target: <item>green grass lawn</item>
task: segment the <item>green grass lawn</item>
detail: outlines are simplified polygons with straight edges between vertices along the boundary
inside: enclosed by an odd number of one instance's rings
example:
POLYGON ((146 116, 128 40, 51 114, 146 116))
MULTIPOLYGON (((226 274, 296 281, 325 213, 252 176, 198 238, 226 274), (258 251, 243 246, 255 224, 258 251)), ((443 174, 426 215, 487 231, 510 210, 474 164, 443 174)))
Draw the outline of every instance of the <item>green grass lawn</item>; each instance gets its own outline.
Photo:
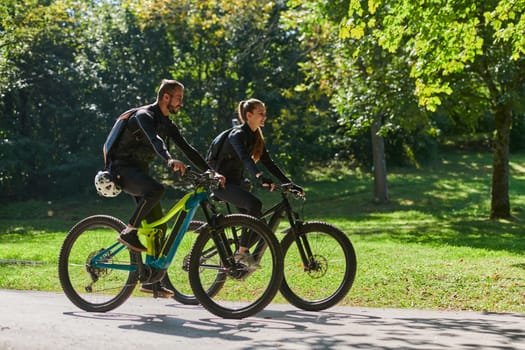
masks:
MULTIPOLYGON (((344 168, 341 164, 321 171, 312 171, 303 185, 307 192, 307 199, 300 211, 308 220, 322 220, 334 224, 346 232, 354 244, 358 261, 357 275, 354 285, 342 304, 356 306, 413 308, 525 313, 525 231, 523 223, 525 219, 525 154, 511 155, 510 198, 514 220, 488 221, 490 204, 491 154, 447 153, 434 165, 419 169, 389 169, 388 177, 390 201, 387 205, 377 205, 371 200, 373 180, 370 174, 344 168)), ((0 210, 0 288, 60 291, 57 273, 57 258, 62 240, 71 226, 83 217, 97 213, 110 213, 126 221, 133 208, 132 200, 123 195, 113 199, 100 198, 93 192, 76 198, 53 202, 33 201, 18 203, 2 203, 0 210)), ((260 193, 266 206, 279 199, 278 194, 260 193)), ((164 201, 165 208, 178 195, 170 192, 164 201)), ((276 302, 286 302, 279 295, 276 302)))

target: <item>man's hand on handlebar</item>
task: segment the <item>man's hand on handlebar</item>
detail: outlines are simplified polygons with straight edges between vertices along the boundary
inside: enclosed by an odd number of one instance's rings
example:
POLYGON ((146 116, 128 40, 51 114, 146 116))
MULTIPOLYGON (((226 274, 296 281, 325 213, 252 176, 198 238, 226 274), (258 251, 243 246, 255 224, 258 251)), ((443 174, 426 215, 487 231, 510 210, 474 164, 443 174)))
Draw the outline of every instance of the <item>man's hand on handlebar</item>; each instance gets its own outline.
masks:
POLYGON ((181 176, 184 176, 186 172, 186 168, 185 164, 181 161, 173 159, 170 159, 168 162, 168 166, 170 166, 174 171, 175 172, 180 172, 181 176))
POLYGON ((207 176, 209 179, 213 179, 217 181, 221 188, 225 186, 226 178, 226 177, 215 171, 211 169, 209 169, 203 174, 207 174, 207 176))
POLYGON ((214 174, 214 178, 218 180, 220 182, 220 186, 223 187, 225 186, 226 178, 226 177, 216 172, 214 174))

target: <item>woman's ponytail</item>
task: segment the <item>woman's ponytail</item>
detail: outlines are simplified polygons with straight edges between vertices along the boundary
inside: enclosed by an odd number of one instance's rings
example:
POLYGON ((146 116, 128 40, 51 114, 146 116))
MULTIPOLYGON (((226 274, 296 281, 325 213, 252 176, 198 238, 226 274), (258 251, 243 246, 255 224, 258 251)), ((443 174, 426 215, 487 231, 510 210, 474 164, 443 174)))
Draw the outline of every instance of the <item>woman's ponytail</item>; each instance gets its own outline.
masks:
MULTIPOLYGON (((238 117, 242 124, 246 122, 246 113, 254 111, 255 107, 260 106, 264 106, 263 102, 255 98, 251 98, 251 99, 240 101, 238 108, 238 117)), ((256 133, 256 138, 253 150, 251 156, 254 162, 258 162, 262 155, 264 148, 264 139, 261 128, 259 127, 256 133)))
POLYGON ((255 142, 252 154, 252 158, 256 164, 259 161, 262 155, 264 147, 264 139, 261 128, 259 127, 257 131, 256 136, 255 142))

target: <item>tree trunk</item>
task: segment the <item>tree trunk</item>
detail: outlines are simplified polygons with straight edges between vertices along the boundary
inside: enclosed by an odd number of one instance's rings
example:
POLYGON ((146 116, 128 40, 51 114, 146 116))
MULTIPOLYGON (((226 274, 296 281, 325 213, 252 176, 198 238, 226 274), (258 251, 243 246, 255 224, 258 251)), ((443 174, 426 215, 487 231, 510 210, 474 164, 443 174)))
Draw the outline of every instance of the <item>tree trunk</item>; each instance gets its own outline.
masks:
POLYGON ((374 183, 374 201, 382 204, 388 202, 388 195, 387 176, 384 143, 384 138, 378 134, 382 124, 381 118, 377 118, 371 125, 371 135, 373 155, 374 183))
POLYGON ((495 134, 493 142, 493 170, 491 192, 491 208, 490 219, 506 218, 510 218, 509 183, 509 155, 510 129, 512 117, 511 109, 505 105, 500 105, 496 108, 495 115, 495 134))

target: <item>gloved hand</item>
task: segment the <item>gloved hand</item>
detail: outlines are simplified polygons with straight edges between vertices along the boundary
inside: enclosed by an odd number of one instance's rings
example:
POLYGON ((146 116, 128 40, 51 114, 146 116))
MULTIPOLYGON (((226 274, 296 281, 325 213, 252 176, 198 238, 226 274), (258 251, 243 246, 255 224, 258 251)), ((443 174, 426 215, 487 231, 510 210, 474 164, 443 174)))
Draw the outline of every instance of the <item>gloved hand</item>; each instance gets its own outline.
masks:
POLYGON ((305 193, 303 188, 299 186, 294 183, 291 183, 290 190, 304 196, 305 193))

